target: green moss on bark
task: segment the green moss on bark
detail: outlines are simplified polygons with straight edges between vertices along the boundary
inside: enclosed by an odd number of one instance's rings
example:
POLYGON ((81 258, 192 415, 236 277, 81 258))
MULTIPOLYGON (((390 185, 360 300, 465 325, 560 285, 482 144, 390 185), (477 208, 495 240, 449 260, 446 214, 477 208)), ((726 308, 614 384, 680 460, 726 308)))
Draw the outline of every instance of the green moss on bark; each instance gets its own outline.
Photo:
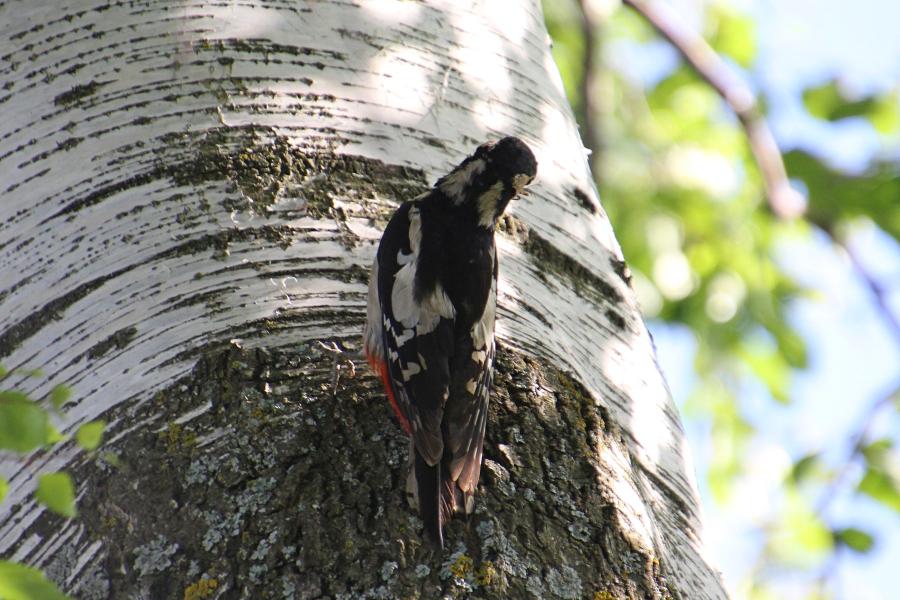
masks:
POLYGON ((265 211, 281 198, 292 198, 300 201, 300 211, 316 218, 333 217, 334 200, 364 199, 379 195, 400 200, 411 198, 426 189, 424 173, 416 169, 387 165, 378 160, 293 145, 288 139, 262 127, 224 128, 196 133, 183 132, 167 134, 166 149, 159 157, 158 169, 166 173, 177 185, 197 185, 214 180, 228 180, 239 193, 231 196, 226 207, 232 210, 265 211))

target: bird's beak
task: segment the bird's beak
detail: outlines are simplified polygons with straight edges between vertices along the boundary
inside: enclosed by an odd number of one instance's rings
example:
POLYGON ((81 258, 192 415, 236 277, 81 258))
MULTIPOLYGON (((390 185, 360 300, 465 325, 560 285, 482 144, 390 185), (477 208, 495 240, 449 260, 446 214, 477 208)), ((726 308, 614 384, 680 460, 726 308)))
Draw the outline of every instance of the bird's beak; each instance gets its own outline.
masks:
POLYGON ((525 196, 529 194, 526 188, 534 179, 526 175, 514 175, 512 183, 517 196, 525 196))

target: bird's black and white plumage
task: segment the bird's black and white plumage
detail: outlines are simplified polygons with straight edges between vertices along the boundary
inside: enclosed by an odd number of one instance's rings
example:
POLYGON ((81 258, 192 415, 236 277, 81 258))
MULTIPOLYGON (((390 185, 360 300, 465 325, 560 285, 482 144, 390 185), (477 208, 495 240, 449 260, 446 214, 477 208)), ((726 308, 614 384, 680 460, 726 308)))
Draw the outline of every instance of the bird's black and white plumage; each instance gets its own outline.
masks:
POLYGON ((495 349, 494 336, 498 263, 494 235, 496 223, 508 204, 536 175, 536 160, 527 145, 516 137, 485 143, 424 194, 399 206, 384 231, 371 272, 364 344, 369 361, 381 377, 399 421, 411 437, 415 479, 421 514, 428 534, 438 545, 443 546, 442 527, 454 513, 471 513, 480 472, 495 349))

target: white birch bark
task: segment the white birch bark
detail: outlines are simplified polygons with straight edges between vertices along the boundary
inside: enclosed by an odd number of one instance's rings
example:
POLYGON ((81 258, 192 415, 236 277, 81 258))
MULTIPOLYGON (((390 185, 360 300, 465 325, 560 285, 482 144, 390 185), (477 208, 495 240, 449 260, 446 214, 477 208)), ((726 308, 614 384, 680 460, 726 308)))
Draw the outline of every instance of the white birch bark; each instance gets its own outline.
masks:
MULTIPOLYGON (((59 382, 74 389, 63 430, 71 433, 81 422, 113 414, 110 444, 146 429, 159 432, 199 417, 209 405, 178 413, 153 397, 195 368, 199 349, 227 345, 288 351, 312 340, 358 338, 365 297, 364 273, 371 261, 386 211, 400 200, 385 190, 422 185, 404 171, 394 171, 397 182, 372 182, 370 195, 329 188, 331 174, 316 157, 341 155, 423 170, 429 184, 487 138, 516 134, 533 146, 540 170, 531 195, 513 205, 511 212, 530 234, 499 234, 501 259, 498 330, 501 344, 572 374, 619 435, 617 443, 596 443, 596 485, 615 509, 608 514, 633 550, 660 562, 668 587, 684 598, 726 598, 719 576, 704 557, 698 500, 681 424, 654 357, 653 347, 621 267, 622 254, 597 198, 570 108, 565 100, 538 2, 333 1, 36 2, 0 1, 0 361, 8 368, 41 368, 47 377, 4 381, 38 397, 59 382)), ((3 459, 0 471, 11 480, 11 492, 0 508, 0 554, 46 567, 63 548, 76 548, 80 558, 62 577, 64 585, 76 589, 87 566, 96 565, 106 551, 75 519, 54 531, 34 533, 43 511, 29 499, 36 473, 71 466, 76 454, 66 447, 28 460, 3 459)))

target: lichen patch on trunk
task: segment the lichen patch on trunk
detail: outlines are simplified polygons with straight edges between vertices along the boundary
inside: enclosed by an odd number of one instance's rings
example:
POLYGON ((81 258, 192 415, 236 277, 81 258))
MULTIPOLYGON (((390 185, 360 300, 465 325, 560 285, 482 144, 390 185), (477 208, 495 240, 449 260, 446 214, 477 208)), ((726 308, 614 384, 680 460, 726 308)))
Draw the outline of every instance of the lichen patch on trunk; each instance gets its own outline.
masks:
MULTIPOLYGON (((352 378, 343 370, 334 387, 334 358, 315 343, 289 351, 243 350, 233 345, 207 351, 192 372, 136 411, 125 407, 108 415, 112 421, 125 416, 150 419, 150 425, 104 448, 117 456, 116 467, 100 456, 83 462, 75 474, 92 492, 82 499, 79 548, 101 542, 101 549, 87 568, 66 554, 54 558, 51 571, 61 579, 77 575, 73 591, 82 598, 105 597, 96 590, 108 590, 110 597, 201 598, 200 589, 215 591, 215 598, 595 598, 666 598, 672 596, 654 553, 628 545, 621 529, 624 525, 602 482, 602 447, 623 446, 618 433, 576 380, 540 362, 501 347, 475 514, 467 520, 454 519, 446 530, 447 550, 439 553, 423 539, 422 523, 404 501, 408 440, 392 417, 379 386, 361 363, 352 378), (182 415, 165 422, 160 414, 182 415)), ((55 528, 53 517, 34 527, 37 534, 55 528)))

